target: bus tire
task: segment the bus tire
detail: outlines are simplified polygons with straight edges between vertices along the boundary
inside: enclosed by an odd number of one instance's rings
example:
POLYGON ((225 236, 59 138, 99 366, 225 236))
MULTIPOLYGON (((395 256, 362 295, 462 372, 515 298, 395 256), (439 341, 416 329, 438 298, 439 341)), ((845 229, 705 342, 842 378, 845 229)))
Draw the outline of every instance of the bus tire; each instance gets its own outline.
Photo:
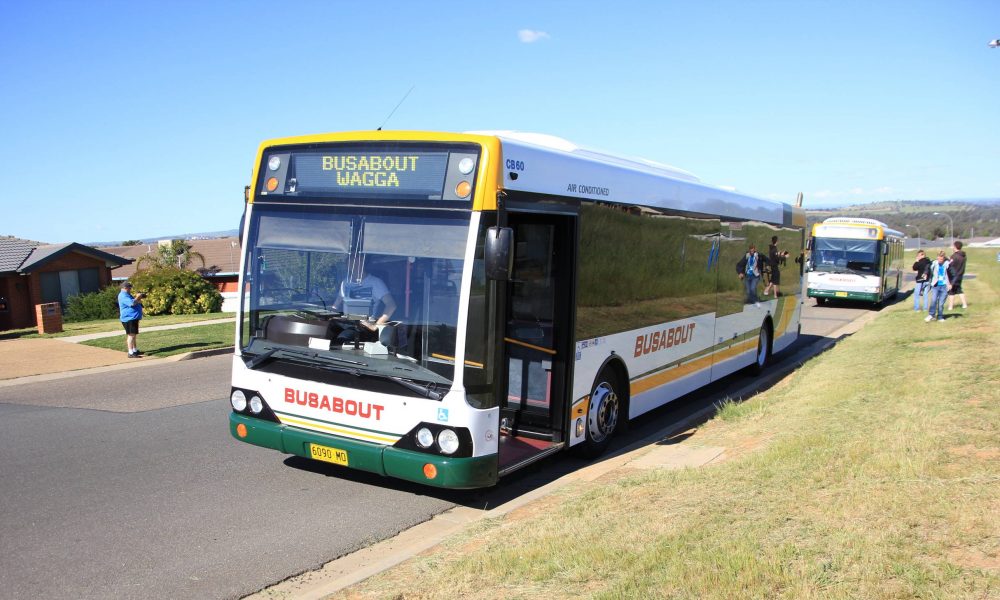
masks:
POLYGON ((611 368, 604 368, 596 379, 591 392, 589 401, 585 431, 585 442, 579 446, 579 452, 583 457, 594 458, 602 454, 606 449, 615 432, 623 429, 624 389, 619 376, 611 368))
POLYGON ((821 297, 817 297, 815 298, 816 304, 817 306, 821 306, 825 304, 826 302, 826 298, 821 297))
POLYGON ((770 362, 772 351, 772 334, 770 321, 765 321, 762 325, 758 337, 758 345, 753 364, 749 367, 752 375, 759 375, 764 372, 770 362))

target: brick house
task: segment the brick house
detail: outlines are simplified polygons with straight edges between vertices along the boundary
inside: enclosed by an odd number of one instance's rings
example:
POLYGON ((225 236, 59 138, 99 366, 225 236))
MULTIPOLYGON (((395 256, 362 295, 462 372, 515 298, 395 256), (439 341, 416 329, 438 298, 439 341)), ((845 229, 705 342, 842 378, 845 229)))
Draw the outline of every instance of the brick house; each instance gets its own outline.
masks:
MULTIPOLYGON (((238 304, 238 284, 239 268, 242 250, 237 237, 207 239, 192 239, 186 240, 191 246, 191 250, 204 256, 204 265, 195 259, 187 268, 197 272, 214 285, 222 295, 224 300, 222 308, 223 312, 235 312, 238 304)), ((105 247, 101 250, 129 259, 131 263, 115 270, 112 277, 116 281, 122 281, 133 276, 136 271, 139 259, 144 255, 157 253, 159 244, 169 244, 171 240, 163 240, 157 243, 128 246, 105 247)))
POLYGON ((79 243, 50 244, 8 236, 0 236, 0 331, 36 326, 35 305, 40 303, 61 302, 64 307, 69 296, 96 291, 112 283, 111 269, 129 264, 131 260, 79 243))

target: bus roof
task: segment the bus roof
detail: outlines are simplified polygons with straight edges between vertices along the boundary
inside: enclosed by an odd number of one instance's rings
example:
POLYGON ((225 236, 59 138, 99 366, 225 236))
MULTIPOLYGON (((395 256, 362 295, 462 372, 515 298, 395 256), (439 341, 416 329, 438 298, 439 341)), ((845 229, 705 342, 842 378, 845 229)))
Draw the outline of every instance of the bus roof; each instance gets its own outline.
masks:
POLYGON ((511 190, 574 197, 618 204, 644 206, 701 214, 717 215, 724 219, 753 220, 775 224, 805 226, 804 210, 781 202, 762 199, 702 183, 695 175, 677 168, 645 159, 619 156, 583 148, 560 138, 543 134, 503 131, 479 131, 474 134, 495 136, 500 139, 504 159, 503 188, 511 190))
MULTIPOLYGON (((256 182, 256 169, 266 148, 279 145, 314 144, 356 141, 397 141, 472 142, 499 148, 502 158, 497 185, 503 189, 533 193, 573 197, 630 206, 645 206, 698 214, 716 215, 725 220, 753 220, 779 225, 806 227, 805 211, 786 203, 758 198, 702 183, 695 175, 681 169, 645 159, 620 156, 586 149, 561 138, 543 134, 508 131, 478 131, 463 133, 408 131, 356 131, 269 139, 260 145, 254 176, 256 182)), ((483 198, 482 208, 490 208, 489 199, 483 198)))

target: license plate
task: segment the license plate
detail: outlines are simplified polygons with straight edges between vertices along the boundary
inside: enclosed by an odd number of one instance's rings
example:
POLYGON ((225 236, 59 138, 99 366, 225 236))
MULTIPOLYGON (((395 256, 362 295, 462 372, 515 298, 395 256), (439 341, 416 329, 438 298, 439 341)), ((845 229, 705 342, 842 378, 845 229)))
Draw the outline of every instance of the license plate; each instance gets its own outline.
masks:
POLYGON ((314 444, 310 444, 309 448, 311 457, 314 459, 344 466, 348 466, 348 454, 345 450, 314 444))
POLYGON ((848 293, 847 292, 839 291, 835 293, 836 297, 847 297, 848 295, 848 293))

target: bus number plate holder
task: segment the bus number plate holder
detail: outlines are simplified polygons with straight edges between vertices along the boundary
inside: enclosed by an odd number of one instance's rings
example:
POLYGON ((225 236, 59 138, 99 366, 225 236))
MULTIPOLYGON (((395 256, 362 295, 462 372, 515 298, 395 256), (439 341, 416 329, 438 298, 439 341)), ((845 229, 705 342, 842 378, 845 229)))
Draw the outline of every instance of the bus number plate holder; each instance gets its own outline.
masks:
POLYGON ((836 298, 837 297, 847 297, 848 295, 848 293, 844 291, 839 291, 835 293, 836 298))
POLYGON ((335 448, 314 444, 309 445, 310 456, 314 459, 339 465, 345 466, 349 466, 347 451, 335 448))

